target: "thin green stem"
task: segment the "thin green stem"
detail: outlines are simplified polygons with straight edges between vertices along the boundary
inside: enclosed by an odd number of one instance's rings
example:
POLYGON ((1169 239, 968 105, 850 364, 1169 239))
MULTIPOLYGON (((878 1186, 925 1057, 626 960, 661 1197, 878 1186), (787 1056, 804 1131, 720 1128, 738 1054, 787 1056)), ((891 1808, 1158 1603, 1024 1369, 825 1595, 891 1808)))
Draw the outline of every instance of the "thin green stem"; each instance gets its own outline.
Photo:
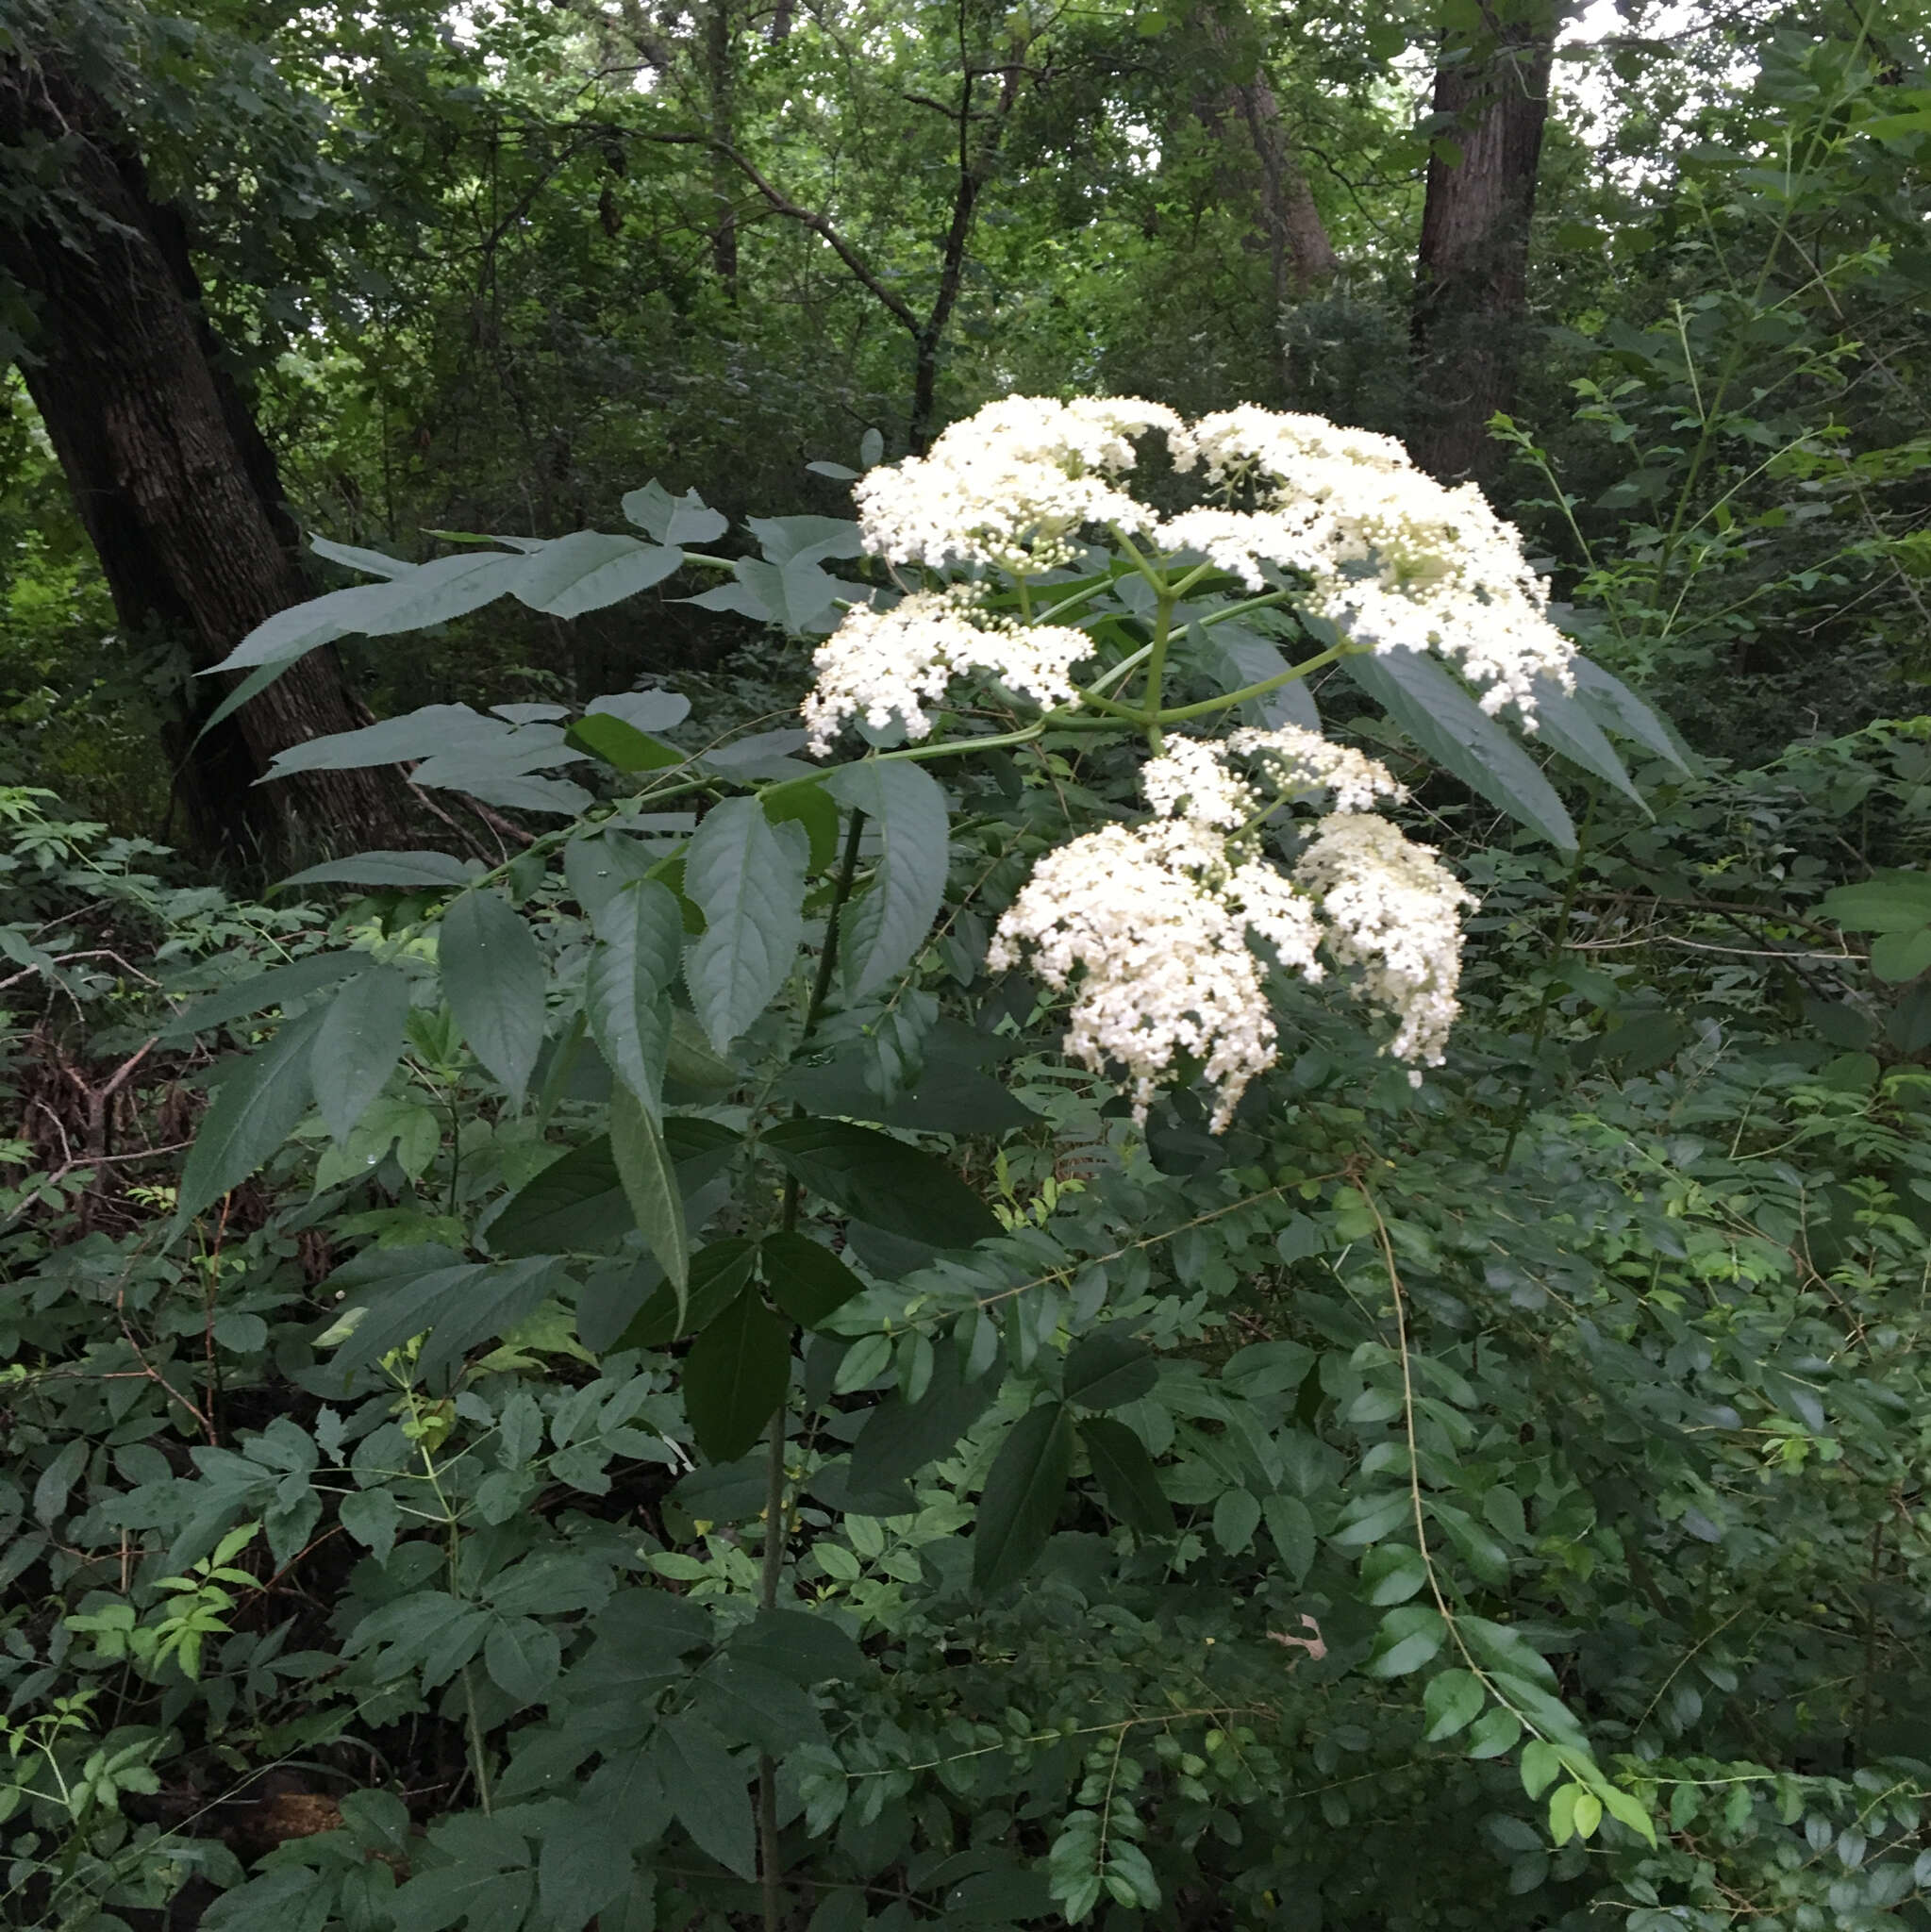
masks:
MULTIPOLYGON (((764 1542, 762 1554, 759 1600, 764 1610, 774 1609, 779 1596, 787 1541, 785 1445, 789 1401, 780 1403, 770 1423, 768 1434, 764 1542)), ((835 968, 840 919, 856 874, 866 815, 853 810, 826 919, 825 932, 800 1034, 800 1048, 810 1039, 830 991, 835 968)), ((780 1932, 782 1914, 774 1760, 761 1754, 758 1765, 757 1818, 759 1840, 759 1871, 765 1932, 780 1932)), ((786 1234, 794 1231, 801 1205, 801 1186, 794 1174, 786 1179, 779 1226, 786 1234)))
POLYGON ((1357 654, 1364 647, 1341 643, 1275 675, 1214 698, 1181 707, 1163 708, 1155 715, 1158 724, 1165 724, 1217 713, 1306 677, 1346 656, 1357 654))
MULTIPOLYGON (((1145 726, 1146 738, 1150 751, 1157 756, 1162 748, 1162 732, 1157 719, 1161 709, 1166 662, 1171 638, 1171 622, 1174 600, 1172 592, 1163 588, 1157 600, 1154 627, 1146 667, 1142 710, 1148 721, 1145 726)), ((1109 701, 1100 700, 1103 708, 1109 701)))

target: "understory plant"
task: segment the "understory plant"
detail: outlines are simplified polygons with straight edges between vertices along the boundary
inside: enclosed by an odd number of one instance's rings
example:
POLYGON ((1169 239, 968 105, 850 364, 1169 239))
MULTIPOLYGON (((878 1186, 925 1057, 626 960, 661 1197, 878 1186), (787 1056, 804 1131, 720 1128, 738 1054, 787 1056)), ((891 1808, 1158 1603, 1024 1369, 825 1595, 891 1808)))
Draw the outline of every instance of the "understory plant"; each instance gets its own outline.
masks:
POLYGON ((213 1929, 657 1926, 1545 1924, 1864 1924, 1918 1905, 1923 1769, 1901 1757, 1924 1552, 1909 1502, 1923 1249, 1914 1048, 1834 1087, 1813 1058, 1726 1059, 1721 1024, 1556 1115, 1528 1104, 1551 1051, 1599 1045, 1579 965, 1529 986, 1526 934, 1554 901, 1563 942, 1587 858, 1557 783, 1614 801, 1634 839, 1651 794, 1690 783, 1668 729, 1556 628, 1515 539, 1473 489, 1442 490, 1385 439, 1248 408, 1190 424, 1147 404, 1010 398, 854 484, 858 518, 753 521, 757 556, 717 555, 724 519, 651 485, 624 504, 639 532, 515 541, 420 565, 318 544, 373 578, 272 619, 229 660, 251 690, 330 638, 427 626, 504 594, 564 619, 690 571, 715 579, 696 598, 811 641, 800 724, 721 738, 665 689, 561 705, 437 706, 283 754, 280 772, 413 759, 412 782, 541 820, 492 866, 435 852, 363 852, 286 882, 343 905, 177 974, 158 1050, 245 1047, 190 1076, 208 1096, 185 1160, 145 1225, 22 1249, 10 1297, 16 1577, 36 1600, 8 1612, 9 1903, 19 1924, 133 1926, 194 1877, 213 1929), (1486 905, 1418 833, 1423 818, 1364 741, 1421 753, 1518 831, 1466 841, 1486 905), (271 1766, 326 1797, 323 1829, 290 1834, 249 1873, 204 1815, 271 1766), (1495 931, 1479 1041, 1457 1043, 1465 924, 1495 931), (1820 1599, 1846 1547, 1868 1560, 1868 1601, 1820 1599), (1790 1145, 1837 1159, 1823 1213, 1790 1145), (1316 680, 1349 707, 1350 737, 1323 728, 1316 680))

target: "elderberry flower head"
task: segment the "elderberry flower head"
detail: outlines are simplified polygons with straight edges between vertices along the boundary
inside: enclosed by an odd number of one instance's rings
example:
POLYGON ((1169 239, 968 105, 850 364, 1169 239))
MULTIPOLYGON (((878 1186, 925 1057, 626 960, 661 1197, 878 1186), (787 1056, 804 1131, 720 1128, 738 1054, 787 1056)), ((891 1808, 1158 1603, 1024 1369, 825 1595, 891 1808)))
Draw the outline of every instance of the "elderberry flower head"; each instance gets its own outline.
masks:
POLYGON ((1440 1065, 1458 1008, 1456 998, 1460 971, 1461 939, 1458 913, 1474 899, 1428 850, 1408 841, 1395 824, 1368 813, 1336 813, 1321 820, 1296 865, 1295 878, 1316 897, 1327 925, 1326 949, 1342 964, 1361 968, 1357 995, 1394 1016, 1398 1029, 1386 1050, 1403 1058, 1440 1065))
POLYGON ((1491 713, 1512 704, 1525 724, 1534 724, 1537 683, 1544 678, 1571 690, 1573 647, 1548 619, 1546 588, 1523 555, 1519 534, 1493 512, 1473 482, 1448 489, 1416 469, 1393 439, 1336 426, 1323 419, 1242 406, 1170 435, 1176 469, 1203 468, 1209 484, 1225 493, 1250 492, 1255 509, 1210 508, 1183 513, 1163 525, 1159 540, 1168 550, 1197 550, 1258 591, 1272 563, 1311 578, 1308 604, 1353 638, 1380 649, 1401 646, 1451 658, 1483 691, 1482 708, 1491 713))
POLYGON ((1274 1063, 1279 1044, 1264 985, 1269 962, 1253 946, 1264 941, 1274 965, 1316 983, 1324 976, 1319 950, 1359 971, 1357 994, 1394 1014, 1398 1028, 1388 1051, 1437 1064, 1456 1009, 1460 941, 1457 912, 1470 897, 1436 859, 1367 808, 1400 790, 1386 769, 1361 754, 1291 726, 1237 731, 1220 743, 1174 738, 1141 769, 1143 788, 1156 815, 1137 827, 1107 826, 1045 855, 999 923, 988 963, 999 971, 1026 953, 1045 984, 1074 996, 1064 1049, 1093 1071, 1124 1067, 1136 1119, 1142 1122, 1157 1086, 1189 1058, 1216 1091, 1211 1131, 1224 1127, 1250 1080, 1274 1063), (1266 810, 1261 786, 1280 799, 1324 788, 1337 808, 1321 821, 1291 878, 1261 856, 1255 828, 1266 810))
POLYGON ((1073 402, 1012 395, 943 430, 926 456, 871 470, 854 489, 866 549, 895 563, 989 564, 1021 575, 1049 570, 1070 559, 1076 532, 1085 525, 1112 525, 1138 536, 1151 532, 1158 519, 1115 480, 1135 465, 1132 438, 1156 425, 1173 436, 1183 428, 1175 413, 1160 406, 1130 400, 1086 397, 1073 402))
POLYGON ((955 586, 941 591, 914 593, 888 610, 855 606, 814 654, 816 680, 802 708, 814 752, 824 753, 845 721, 856 715, 880 730, 897 717, 910 741, 929 737, 932 722, 923 706, 941 701, 953 678, 974 673, 990 677, 1045 708, 1073 700, 1072 666, 1092 653, 1092 641, 1082 630, 1052 625, 1022 625, 982 609, 973 586, 955 586))

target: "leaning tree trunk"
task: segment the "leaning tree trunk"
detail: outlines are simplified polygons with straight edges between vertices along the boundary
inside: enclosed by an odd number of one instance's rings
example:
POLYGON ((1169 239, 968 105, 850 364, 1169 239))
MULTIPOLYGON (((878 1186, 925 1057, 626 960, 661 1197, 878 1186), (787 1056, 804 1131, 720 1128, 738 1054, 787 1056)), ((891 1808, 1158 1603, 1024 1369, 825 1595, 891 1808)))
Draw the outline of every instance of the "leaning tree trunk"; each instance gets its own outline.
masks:
POLYGON ((1241 177, 1252 174, 1258 240, 1267 252, 1270 274, 1270 334, 1275 345, 1275 382, 1284 399, 1292 393, 1292 379, 1283 325, 1288 306, 1313 293, 1333 277, 1340 265, 1280 113, 1278 100, 1259 60, 1255 25, 1242 15, 1208 4, 1197 16, 1225 75, 1218 88, 1195 102, 1198 117, 1226 144, 1237 189, 1251 185, 1241 177))
MULTIPOLYGON (((260 621, 312 593, 299 567, 296 532, 281 505, 274 460, 235 386, 219 365, 177 215, 151 199, 141 162, 104 102, 57 71, 0 59, 0 143, 16 150, 46 142, 60 158, 59 186, 41 206, 0 221, 0 267, 25 290, 38 322, 22 371, 97 553, 123 628, 134 636, 159 625, 185 641, 196 669, 217 662, 260 621)), ((353 702, 333 651, 313 652, 191 749, 190 741, 222 694, 216 680, 202 680, 179 735, 181 784, 193 836, 208 845, 249 846, 262 841, 404 843, 411 794, 391 769, 314 774, 250 793, 275 752, 367 721, 353 702)))
POLYGON ((1489 3, 1482 8, 1490 30, 1480 42, 1450 48, 1437 71, 1433 105, 1442 142, 1459 152, 1453 160, 1438 150, 1429 159, 1410 325, 1420 399, 1410 450, 1421 466, 1446 482, 1480 475, 1491 460, 1489 418, 1512 408, 1527 308, 1526 272, 1540 155, 1547 111, 1557 9, 1545 0, 1534 0, 1506 19, 1489 3))

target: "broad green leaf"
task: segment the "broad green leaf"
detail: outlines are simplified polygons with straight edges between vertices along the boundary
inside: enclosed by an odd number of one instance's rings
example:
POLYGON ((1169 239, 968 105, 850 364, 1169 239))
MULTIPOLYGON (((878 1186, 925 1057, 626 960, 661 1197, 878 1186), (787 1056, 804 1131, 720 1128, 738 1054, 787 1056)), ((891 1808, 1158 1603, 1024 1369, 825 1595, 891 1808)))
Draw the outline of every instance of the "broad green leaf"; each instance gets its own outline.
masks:
POLYGON ((1522 1735, 1522 1724, 1511 1710, 1498 1707, 1489 1710, 1475 1722, 1470 1733, 1467 1754, 1471 1758, 1486 1759, 1503 1756, 1514 1749, 1522 1735))
POLYGON ((988 1374, 967 1382, 957 1350, 948 1348, 938 1353, 931 1380, 917 1401, 909 1403, 895 1390, 875 1407, 857 1439, 852 1457, 852 1478, 855 1488, 874 1492, 907 1480, 949 1454, 988 1406, 998 1388, 999 1376, 988 1374))
POLYGON ((607 905, 630 882, 647 878, 661 855, 661 848, 641 840, 614 832, 598 836, 578 835, 566 841, 563 857, 564 874, 571 891, 585 915, 594 923, 607 905))
POLYGON ((700 1091, 720 1091, 740 1085, 741 1075, 731 1062, 712 1051, 696 1018, 682 1008, 674 1008, 666 1064, 667 1078, 700 1091))
POLYGON ((658 881, 643 879, 626 886, 608 903, 596 923, 598 934, 586 973, 584 998, 591 1032, 613 1074, 651 1113, 661 1115, 661 1092, 672 1026, 670 992, 679 966, 683 941, 681 916, 674 896, 658 881))
POLYGON ((679 692, 658 689, 605 694, 593 699, 585 708, 586 716, 612 716, 641 732, 653 733, 674 727, 691 714, 691 701, 679 692))
MULTIPOLYGON (((489 1241, 500 1256, 607 1252, 637 1224, 623 1187, 608 1135, 583 1143, 541 1171, 516 1193, 489 1225, 489 1241)), ((740 1136, 711 1122, 670 1116, 661 1124, 682 1193, 692 1194, 729 1164, 740 1136)))
POLYGON ((434 704, 353 730, 307 740, 276 755, 267 774, 273 778, 308 771, 343 771, 433 758, 479 746, 506 743, 515 735, 515 727, 505 721, 480 714, 464 704, 434 704))
POLYGON ((1931 874, 1907 871, 1886 871, 1870 879, 1829 891, 1816 904, 1821 916, 1848 930, 1904 935, 1913 933, 1931 924, 1931 874))
POLYGON ((1687 774, 1690 770, 1673 735, 1651 707, 1614 675, 1579 654, 1571 658, 1576 699, 1604 729, 1639 743, 1687 774))
POLYGON ((1223 1551, 1230 1555, 1240 1555, 1248 1548, 1259 1524, 1261 1514, 1259 1501, 1246 1489, 1227 1489, 1216 1499, 1212 1513, 1212 1525, 1215 1541, 1223 1551))
POLYGON ((949 817, 943 791, 922 766, 907 761, 868 758, 835 769, 825 780, 826 788, 846 808, 865 812, 878 852, 870 889, 847 907, 840 925, 841 967, 848 996, 856 999, 885 985, 917 955, 944 899, 949 846, 949 817))
POLYGON ((409 980, 403 972, 390 965, 375 965, 344 984, 325 1011, 312 1051, 311 1069, 315 1102, 333 1138, 341 1144, 383 1089, 401 1056, 410 1003, 409 980))
POLYGON ((1482 1712, 1488 1697, 1480 1679, 1465 1669, 1453 1669, 1437 1674, 1427 1684, 1423 1701, 1425 1725, 1424 1742, 1437 1742, 1454 1735, 1473 1722, 1482 1712))
POLYGON ((839 846, 839 813, 832 795, 823 777, 794 778, 762 791, 761 800, 766 816, 774 824, 794 821, 805 828, 809 843, 809 868, 816 874, 829 871, 837 858, 839 846))
POLYGON ((683 891, 703 912, 707 928, 686 957, 685 972, 694 1008, 714 1048, 722 1054, 763 1009, 790 975, 802 940, 807 839, 801 827, 772 825, 755 797, 739 797, 719 804, 702 819, 685 853, 683 891))
POLYGON ((1409 1543, 1383 1542, 1369 1549, 1362 1561, 1361 1577, 1366 1602, 1379 1607, 1403 1603, 1417 1594, 1427 1583, 1427 1569, 1418 1549, 1409 1543))
POLYGON ((519 600, 534 608, 560 618, 571 618, 641 592, 674 574, 684 564, 680 549, 644 544, 630 537, 583 529, 554 541, 531 555, 509 587, 519 600))
POLYGON ((1063 1399, 1081 1407, 1102 1410, 1115 1408, 1151 1393, 1157 1380, 1157 1366, 1150 1349, 1115 1324, 1093 1329, 1073 1343, 1064 1364, 1063 1399))
POLYGON ((243 976, 198 997, 161 1030, 161 1040, 172 1044, 238 1018, 248 1017, 289 1003, 360 973, 369 964, 369 955, 356 951, 339 951, 313 955, 264 972, 247 970, 254 964, 242 956, 243 976))
POLYGON ((1064 1497, 1073 1466, 1075 1434, 1072 1412, 1062 1404, 1050 1404, 1033 1408, 1010 1428, 987 1477, 973 1541, 974 1584, 983 1591, 992 1593, 1021 1580, 1044 1548, 1064 1497))
POLYGON ((443 988, 458 1026, 477 1059, 508 1090, 513 1104, 520 1104, 541 1050, 545 1019, 543 961, 533 936, 504 897, 491 890, 474 890, 454 900, 444 914, 440 930, 439 958, 443 988))
POLYGON ((196 745, 211 731, 285 675, 305 652, 293 656, 275 658, 258 666, 238 683, 203 720, 193 741, 196 745))
POLYGON ((615 1087, 610 1106, 610 1148, 626 1200, 648 1246, 676 1293, 681 1313, 689 1285, 689 1240, 677 1177, 659 1124, 624 1084, 615 1087))
POLYGON ((658 1726, 652 1752, 677 1816, 700 1849, 746 1880, 756 1876, 757 1861, 753 1819, 746 1776, 733 1762, 716 1730, 697 1717, 686 1712, 658 1726))
POLYGON ((617 1346, 656 1348, 704 1330, 740 1298, 752 1274, 757 1254, 756 1245, 745 1238, 735 1237, 708 1244, 691 1257, 687 1295, 681 1298, 667 1280, 646 1298, 618 1338, 617 1346))
POLYGON ((312 534, 309 540, 309 549, 325 558, 363 574, 388 579, 396 579, 407 575, 418 567, 413 563, 364 548, 336 542, 312 534))
POLYGON ((430 851, 372 851, 342 859, 327 861, 278 881, 276 891, 311 884, 333 883, 407 890, 444 890, 465 886, 472 874, 470 866, 447 854, 430 851))
POLYGON ((1907 933, 1884 933, 1875 939, 1871 948, 1870 960, 1873 974, 1887 983, 1897 984, 1915 979, 1931 965, 1931 926, 1907 933))
POLYGON ((421 1334, 428 1337, 417 1362, 417 1374, 425 1379, 460 1358, 474 1343, 496 1338, 526 1318, 544 1297, 553 1262, 546 1256, 496 1264, 467 1264, 437 1268, 410 1278, 380 1282, 366 1295, 366 1310, 330 1357, 332 1367, 346 1374, 383 1357, 421 1334))
POLYGON ((686 754, 641 731, 620 718, 605 714, 590 714, 575 723, 566 735, 568 742, 596 757, 622 773, 628 774, 665 769, 686 762, 686 754))
MULTIPOLYGON (((1290 661, 1273 643, 1236 622, 1211 626, 1191 626, 1188 633, 1189 642, 1201 663, 1227 693, 1276 676, 1290 668, 1290 661)), ((1255 724, 1270 726, 1290 724, 1316 732, 1322 729, 1318 708, 1305 680, 1295 678, 1258 698, 1247 700, 1234 715, 1255 724)))
POLYGON ((1317 1553, 1317 1536, 1312 1517, 1306 1503, 1296 1496, 1277 1492, 1262 1499, 1263 1519, 1290 1580, 1298 1585, 1305 1580, 1317 1553))
POLYGON ((620 505, 626 519, 648 532, 660 544, 675 545, 708 542, 724 535, 729 526, 726 517, 704 504, 694 490, 676 499, 654 480, 640 489, 625 493, 620 505))
POLYGON ((759 1247, 759 1272, 774 1299, 785 1312, 806 1328, 815 1326, 864 1289, 861 1281, 829 1249, 799 1233, 780 1231, 765 1237, 759 1247))
POLYGON ((213 671, 232 671, 289 657, 347 635, 389 635, 423 628, 466 614, 509 591, 524 562, 520 555, 492 552, 458 554, 424 563, 394 580, 337 591, 277 613, 251 631, 213 671))
POLYGON ((1340 667, 1429 757, 1500 808, 1565 851, 1575 849, 1575 832, 1565 807, 1531 758, 1502 725, 1483 712, 1464 689, 1432 659, 1404 647, 1347 655, 1340 667))
POLYGON ((523 1707, 541 1700, 555 1682, 560 1667, 560 1646, 556 1633, 528 1616, 493 1617, 484 1646, 485 1664, 491 1680, 511 1699, 513 1707, 523 1707))
POLYGON ((1406 1675, 1423 1667, 1440 1651, 1447 1637, 1447 1625, 1438 1611, 1430 1606, 1408 1605, 1391 1610, 1382 1620, 1370 1658, 1361 1666, 1364 1675, 1386 1679, 1406 1675))
POLYGON ((791 1324, 769 1310, 756 1291, 746 1290, 698 1335, 685 1362, 683 1388, 686 1408, 699 1447, 713 1463, 730 1462, 751 1451, 784 1401, 791 1378, 791 1324))
POLYGON ((1156 1539, 1173 1534, 1176 1524, 1171 1504, 1160 1488, 1154 1464, 1140 1438, 1124 1424, 1105 1417, 1086 1417, 1078 1424, 1079 1437, 1112 1514, 1138 1535, 1156 1539))
POLYGON ((170 1241, 200 1212, 250 1176, 284 1144, 309 1108, 312 1096, 311 1052, 324 1014, 313 1008, 283 1025, 273 1041, 236 1065, 220 1085, 200 1124, 178 1182, 176 1212, 168 1236, 170 1241))
POLYGON ((552 1816, 544 1825, 539 1863, 539 1895, 546 1925, 556 1932, 578 1932, 630 1888, 634 1873, 630 1833, 608 1805, 580 1800, 552 1816))
POLYGON ((1544 675, 1536 679, 1533 686, 1537 721, 1535 736, 1584 770, 1610 784, 1650 816, 1648 806, 1634 785, 1620 757, 1587 708, 1576 698, 1564 691, 1552 676, 1544 675))
POLYGON ((808 1118, 780 1124, 768 1131, 762 1144, 801 1183, 849 1214, 891 1233, 941 1249, 967 1247, 1003 1232, 991 1210, 947 1167, 928 1155, 874 1130, 841 1122, 808 1118))

